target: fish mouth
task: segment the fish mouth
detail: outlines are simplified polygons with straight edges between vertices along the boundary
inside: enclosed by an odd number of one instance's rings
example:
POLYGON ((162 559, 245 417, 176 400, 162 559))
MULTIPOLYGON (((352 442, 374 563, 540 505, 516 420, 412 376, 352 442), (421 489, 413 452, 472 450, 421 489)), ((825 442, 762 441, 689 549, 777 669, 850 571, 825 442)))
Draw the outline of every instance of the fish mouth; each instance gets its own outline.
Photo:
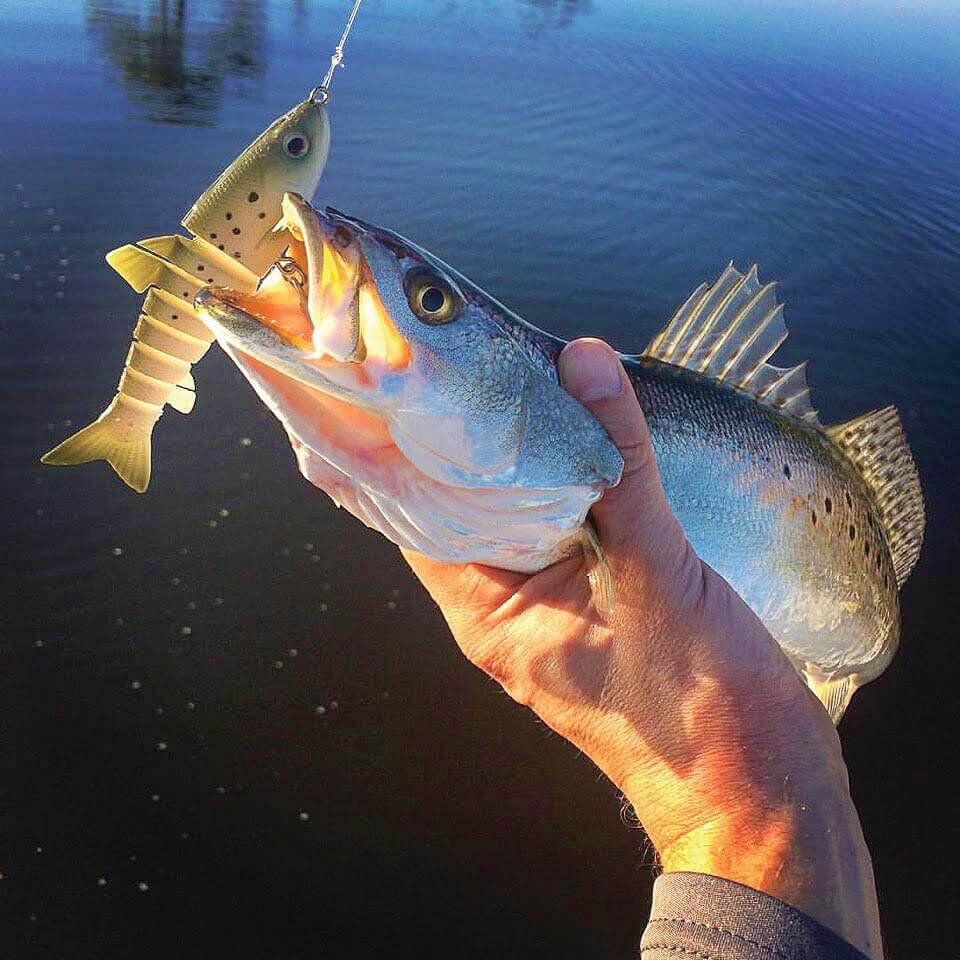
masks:
POLYGON ((302 380, 305 370, 315 370, 321 381, 332 380, 341 387, 349 383, 355 389, 368 388, 389 373, 403 372, 413 359, 409 340, 398 330, 380 296, 370 268, 362 252, 360 239, 369 226, 330 209, 318 212, 298 193, 285 193, 282 200, 282 216, 277 229, 285 229, 291 238, 287 249, 263 278, 256 292, 251 294, 211 286, 200 291, 194 303, 199 314, 222 341, 268 364, 288 368, 294 359, 302 380))

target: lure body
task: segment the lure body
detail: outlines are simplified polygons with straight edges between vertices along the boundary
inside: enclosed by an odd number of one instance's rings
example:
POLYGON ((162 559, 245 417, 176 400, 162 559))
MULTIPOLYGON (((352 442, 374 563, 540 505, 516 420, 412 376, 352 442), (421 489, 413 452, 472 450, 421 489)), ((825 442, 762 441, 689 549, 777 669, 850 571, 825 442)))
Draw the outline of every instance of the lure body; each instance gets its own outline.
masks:
POLYGON ((104 458, 131 488, 144 493, 151 477, 151 432, 167 404, 183 414, 191 412, 195 399, 191 367, 203 357, 215 337, 193 309, 194 296, 207 284, 217 284, 248 292, 254 291, 261 276, 289 242, 288 234, 274 229, 282 218, 281 200, 287 190, 312 195, 323 172, 329 149, 329 124, 324 105, 310 97, 279 118, 248 146, 198 199, 181 221, 192 235, 149 238, 111 251, 106 260, 139 294, 147 290, 116 394, 101 416, 43 456, 42 463, 67 466, 104 458))

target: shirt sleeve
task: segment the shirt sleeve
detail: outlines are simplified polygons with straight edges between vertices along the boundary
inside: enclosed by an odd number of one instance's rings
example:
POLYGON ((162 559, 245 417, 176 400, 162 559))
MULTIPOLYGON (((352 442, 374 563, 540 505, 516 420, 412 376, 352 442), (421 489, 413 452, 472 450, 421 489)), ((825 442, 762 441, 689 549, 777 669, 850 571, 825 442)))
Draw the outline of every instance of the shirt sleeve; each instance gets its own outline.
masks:
POLYGON ((661 874, 654 883, 651 917, 642 937, 640 950, 641 960, 870 960, 865 955, 812 918, 768 895, 735 882, 709 875, 689 872, 661 874))

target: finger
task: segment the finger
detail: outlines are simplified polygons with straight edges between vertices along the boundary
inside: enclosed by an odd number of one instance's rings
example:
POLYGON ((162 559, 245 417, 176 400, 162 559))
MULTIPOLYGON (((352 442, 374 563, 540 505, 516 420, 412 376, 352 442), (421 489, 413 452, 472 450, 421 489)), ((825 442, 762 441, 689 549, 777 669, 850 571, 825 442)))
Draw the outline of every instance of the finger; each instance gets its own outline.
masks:
POLYGON ((607 550, 656 548, 665 546, 664 537, 671 543, 683 535, 672 513, 662 487, 646 421, 632 385, 616 352, 602 340, 586 338, 570 342, 562 352, 558 363, 563 386, 592 413, 605 429, 624 457, 624 469, 620 483, 607 491, 591 512, 602 542, 607 550))

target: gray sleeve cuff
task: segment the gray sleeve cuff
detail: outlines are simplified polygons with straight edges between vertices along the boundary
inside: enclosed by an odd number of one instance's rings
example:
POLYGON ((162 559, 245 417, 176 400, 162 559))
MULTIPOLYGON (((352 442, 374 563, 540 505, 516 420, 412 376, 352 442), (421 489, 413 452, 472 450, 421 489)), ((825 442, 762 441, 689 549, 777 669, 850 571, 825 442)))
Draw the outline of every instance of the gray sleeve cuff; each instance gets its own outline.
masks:
POLYGON ((661 875, 655 882, 650 920, 641 940, 641 957, 645 960, 868 960, 866 956, 816 921, 786 904, 766 894, 734 882, 706 874, 679 872, 661 875))

